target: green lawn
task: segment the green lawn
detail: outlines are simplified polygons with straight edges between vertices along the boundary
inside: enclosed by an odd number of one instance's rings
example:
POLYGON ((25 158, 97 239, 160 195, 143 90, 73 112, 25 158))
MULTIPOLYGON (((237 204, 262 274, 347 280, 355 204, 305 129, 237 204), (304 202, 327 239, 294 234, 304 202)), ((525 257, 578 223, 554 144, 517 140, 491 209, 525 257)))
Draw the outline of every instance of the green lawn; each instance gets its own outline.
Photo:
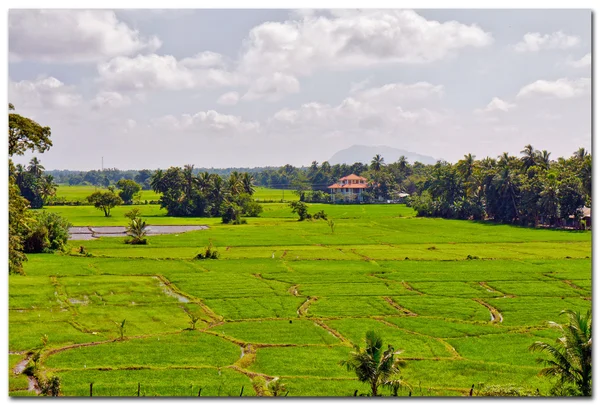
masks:
MULTIPOLYGON (((88 396, 91 382, 96 396, 138 395, 156 396, 239 396, 252 396, 264 392, 264 379, 280 378, 291 396, 349 396, 368 392, 368 387, 339 364, 370 329, 377 331, 407 359, 401 375, 411 386, 412 396, 465 395, 473 384, 479 389, 486 385, 511 386, 547 394, 552 382, 537 375, 541 367, 527 347, 536 340, 555 340, 556 332, 548 327, 548 321, 562 322, 561 309, 587 310, 591 308, 591 232, 533 229, 467 221, 417 218, 405 205, 344 205, 310 204, 309 212, 324 210, 337 224, 333 233, 324 220, 299 222, 286 203, 265 203, 263 214, 244 225, 222 225, 219 218, 171 218, 157 205, 138 205, 149 224, 206 224, 210 229, 173 235, 149 236, 147 246, 129 246, 120 237, 71 242, 66 253, 28 255, 24 276, 9 276, 9 351, 24 352, 42 347, 42 336, 47 336, 40 367, 48 375, 59 375, 64 396, 88 396), (210 242, 220 252, 219 260, 193 260, 210 242), (190 330, 190 313, 197 316, 196 330, 190 330), (126 320, 123 341, 117 324, 126 320), (80 245, 90 253, 87 257, 78 254, 80 245), (503 317, 492 322, 492 310, 503 317)), ((126 225, 124 213, 132 207, 116 207, 108 218, 91 206, 57 206, 44 209, 66 216, 75 226, 126 225)), ((29 395, 26 377, 9 374, 10 396, 29 395)), ((256 198, 281 200, 278 190, 257 189, 256 198)), ((11 369, 24 355, 10 355, 11 369)), ((286 201, 294 194, 285 190, 286 201)))

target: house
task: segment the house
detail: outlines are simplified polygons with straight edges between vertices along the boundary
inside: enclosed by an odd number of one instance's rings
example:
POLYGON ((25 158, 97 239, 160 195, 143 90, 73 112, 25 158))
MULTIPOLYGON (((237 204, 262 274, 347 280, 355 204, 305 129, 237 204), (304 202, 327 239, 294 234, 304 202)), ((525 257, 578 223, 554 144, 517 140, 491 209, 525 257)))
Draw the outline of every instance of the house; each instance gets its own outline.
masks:
POLYGON ((368 186, 366 178, 352 174, 351 175, 340 178, 338 182, 328 187, 330 189, 332 202, 336 202, 336 194, 341 193, 343 201, 354 201, 363 202, 363 194, 368 186))
POLYGON ((591 229, 591 208, 584 206, 578 210, 578 216, 582 222, 581 224, 576 222, 576 219, 574 215, 570 215, 567 221, 562 224, 570 227, 579 228, 585 223, 585 229, 591 229))

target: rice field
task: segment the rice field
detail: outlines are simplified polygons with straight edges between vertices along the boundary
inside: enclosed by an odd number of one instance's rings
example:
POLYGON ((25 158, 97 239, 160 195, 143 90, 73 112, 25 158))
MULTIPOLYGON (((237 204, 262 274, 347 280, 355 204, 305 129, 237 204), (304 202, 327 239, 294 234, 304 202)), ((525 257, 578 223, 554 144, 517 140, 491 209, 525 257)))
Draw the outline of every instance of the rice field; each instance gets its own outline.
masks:
MULTIPOLYGON (((298 222, 285 203, 265 203, 263 214, 244 225, 223 225, 218 218, 169 218, 157 205, 141 205, 142 215, 151 225, 209 225, 209 229, 178 234, 150 236, 148 246, 126 246, 122 237, 71 242, 67 253, 29 255, 25 276, 9 276, 9 387, 11 396, 32 395, 26 377, 11 370, 37 348, 43 348, 39 366, 43 374, 60 376, 64 396, 88 396, 92 383, 94 396, 137 396, 154 396, 263 396, 270 382, 277 379, 286 386, 288 396, 350 396, 370 390, 339 364, 370 329, 378 331, 388 343, 399 349, 406 364, 401 376, 412 388, 402 390, 399 395, 428 396, 466 396, 471 386, 509 386, 548 393, 552 381, 538 375, 540 367, 527 347, 536 340, 550 341, 557 337, 547 321, 561 322, 561 309, 587 310, 591 308, 591 232, 536 229, 463 221, 417 218, 412 210, 402 205, 310 205, 309 213, 323 209, 336 224, 333 234, 324 220, 298 222), (221 254, 218 260, 193 260, 210 242, 221 254), (78 253, 81 245, 90 253, 87 257, 78 253), (125 320, 124 331, 118 327, 125 320)), ((126 207, 116 207, 109 219, 90 206, 58 206, 45 209, 66 216, 76 226, 126 225, 126 207)))

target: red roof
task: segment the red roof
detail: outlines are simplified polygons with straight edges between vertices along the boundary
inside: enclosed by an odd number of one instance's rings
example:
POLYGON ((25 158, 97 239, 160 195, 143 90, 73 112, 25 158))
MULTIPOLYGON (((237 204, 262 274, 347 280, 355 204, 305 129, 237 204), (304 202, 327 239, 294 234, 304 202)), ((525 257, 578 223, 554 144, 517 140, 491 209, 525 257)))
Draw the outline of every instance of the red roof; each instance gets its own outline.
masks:
POLYGON ((336 183, 328 187, 328 188, 333 189, 340 189, 344 188, 353 189, 363 189, 368 187, 368 185, 364 183, 362 184, 347 184, 341 185, 336 183))
POLYGON ((340 178, 340 181, 345 180, 360 180, 367 181, 367 179, 363 177, 355 175, 356 174, 350 174, 350 175, 340 178))

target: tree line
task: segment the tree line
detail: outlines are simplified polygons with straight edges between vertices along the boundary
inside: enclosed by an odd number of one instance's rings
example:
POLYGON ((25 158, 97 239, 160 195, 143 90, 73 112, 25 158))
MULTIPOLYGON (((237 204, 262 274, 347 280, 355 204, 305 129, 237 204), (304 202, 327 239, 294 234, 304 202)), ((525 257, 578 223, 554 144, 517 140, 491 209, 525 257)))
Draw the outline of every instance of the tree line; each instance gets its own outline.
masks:
POLYGON ((579 226, 582 207, 591 205, 592 182, 592 157, 585 149, 580 148, 569 158, 559 158, 555 161, 550 159, 550 152, 537 150, 532 146, 527 144, 518 157, 504 153, 496 159, 487 157, 480 160, 469 154, 455 164, 444 162, 438 162, 429 169, 425 176, 415 182, 415 189, 408 203, 417 211, 418 216, 427 216, 462 219, 488 219, 498 222, 534 226, 542 224, 553 226, 564 224, 572 218, 575 226, 579 226))

